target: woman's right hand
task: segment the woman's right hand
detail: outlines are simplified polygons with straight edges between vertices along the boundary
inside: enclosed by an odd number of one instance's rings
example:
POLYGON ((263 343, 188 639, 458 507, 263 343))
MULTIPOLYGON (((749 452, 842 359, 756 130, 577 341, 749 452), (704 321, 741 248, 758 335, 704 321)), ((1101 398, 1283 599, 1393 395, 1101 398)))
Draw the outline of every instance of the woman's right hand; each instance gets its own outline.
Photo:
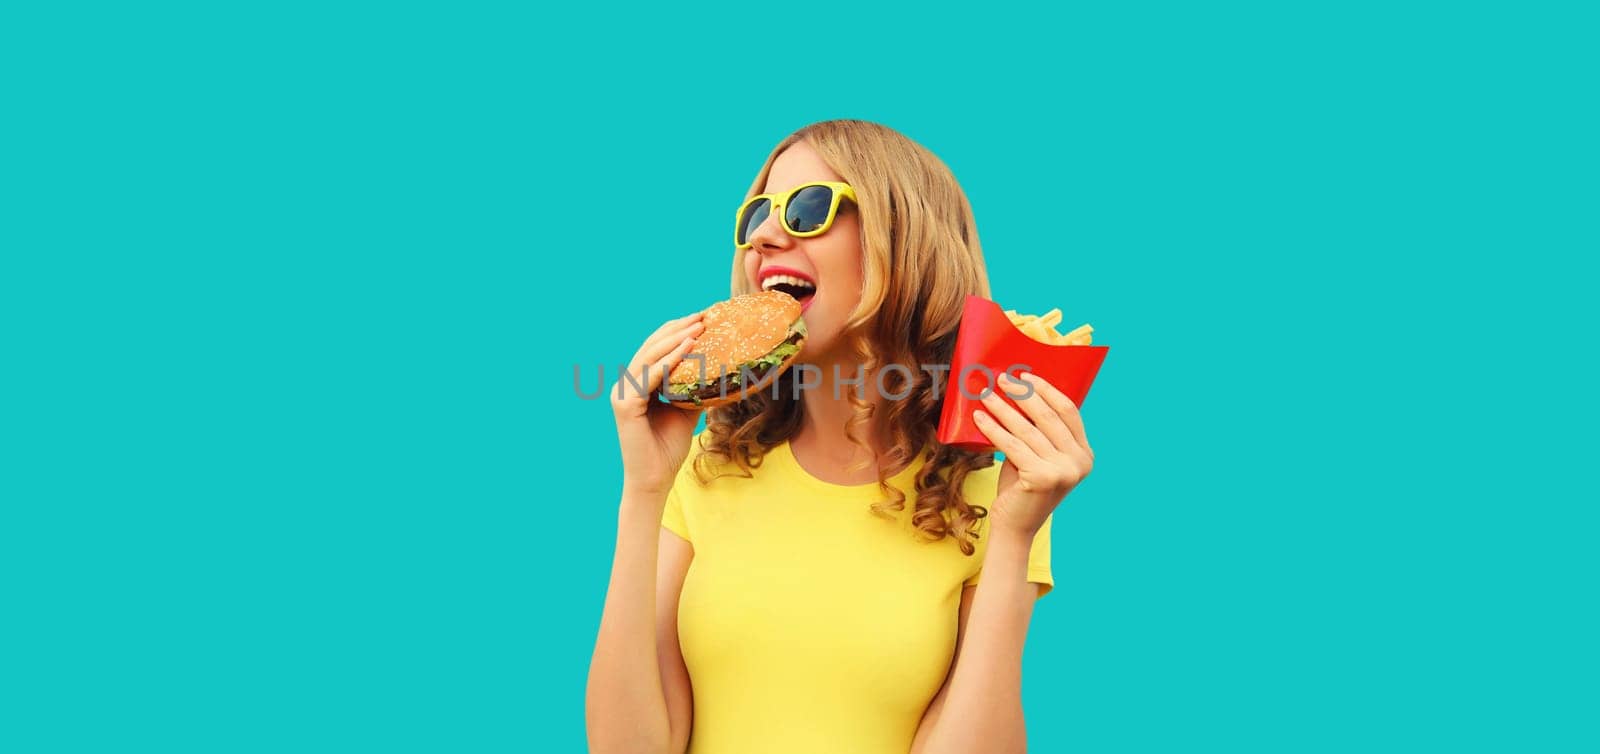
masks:
POLYGON ((694 429, 702 411, 685 409, 657 400, 656 393, 669 371, 690 351, 696 337, 703 332, 702 311, 663 324, 645 340, 627 367, 631 380, 621 375, 611 390, 624 471, 624 493, 644 496, 663 503, 679 469, 687 456, 694 429), (642 394, 637 385, 645 386, 642 394))

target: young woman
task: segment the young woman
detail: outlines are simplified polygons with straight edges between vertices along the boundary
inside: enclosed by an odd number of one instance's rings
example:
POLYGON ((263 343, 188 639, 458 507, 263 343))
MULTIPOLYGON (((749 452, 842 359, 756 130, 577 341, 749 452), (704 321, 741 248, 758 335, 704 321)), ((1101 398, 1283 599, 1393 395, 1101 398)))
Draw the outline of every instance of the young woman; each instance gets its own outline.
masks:
MULTIPOLYGON (((736 223, 732 294, 755 293, 781 274, 802 301, 808 336, 799 360, 810 374, 797 384, 798 365, 781 376, 778 388, 708 412, 706 430, 693 434, 700 415, 661 403, 620 380, 611 390, 624 470, 614 565, 587 688, 587 725, 591 752, 733 754, 760 752, 1017 752, 1027 748, 1020 693, 1021 656, 1035 598, 1050 590, 1049 531, 1052 510, 1091 469, 1093 456, 1075 405, 1036 377, 1000 385, 1024 411, 989 396, 973 419, 1007 460, 942 446, 934 439, 944 378, 966 294, 990 295, 971 207, 950 171, 930 152, 889 128, 863 121, 837 120, 810 124, 779 143, 756 178, 736 223)), ((651 390, 690 349, 703 324, 695 313, 663 324, 639 347, 628 370, 651 390)))

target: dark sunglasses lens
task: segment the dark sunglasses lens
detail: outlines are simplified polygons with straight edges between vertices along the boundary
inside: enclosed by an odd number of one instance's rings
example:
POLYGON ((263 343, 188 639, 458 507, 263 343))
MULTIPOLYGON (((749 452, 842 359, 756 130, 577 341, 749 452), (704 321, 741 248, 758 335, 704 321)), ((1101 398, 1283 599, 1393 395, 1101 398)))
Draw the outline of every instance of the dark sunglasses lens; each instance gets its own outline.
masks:
POLYGON ((748 243, 751 235, 764 223, 770 212, 771 204, 768 199, 763 198, 746 207, 742 213, 739 221, 737 239, 740 245, 748 243))
POLYGON ((820 186, 810 186, 802 189, 794 195, 785 208, 785 218, 789 228, 798 233, 804 233, 814 231, 826 222, 832 203, 833 193, 831 188, 820 186))

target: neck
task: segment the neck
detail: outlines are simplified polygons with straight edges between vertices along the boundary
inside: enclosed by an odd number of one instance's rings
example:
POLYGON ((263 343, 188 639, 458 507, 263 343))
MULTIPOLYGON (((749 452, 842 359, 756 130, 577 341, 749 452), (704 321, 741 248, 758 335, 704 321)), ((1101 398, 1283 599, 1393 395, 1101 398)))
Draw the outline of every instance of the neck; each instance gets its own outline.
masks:
POLYGON ((807 458, 818 460, 842 476, 870 481, 876 479, 882 453, 888 445, 879 429, 883 399, 875 388, 874 375, 861 370, 857 361, 842 359, 820 359, 810 363, 821 372, 820 385, 802 392, 800 425, 790 447, 799 448, 807 458), (849 383, 861 376, 862 399, 875 406, 873 418, 857 431, 870 450, 864 450, 850 441, 845 432, 846 423, 854 416, 854 407, 849 398, 852 388, 849 383), (865 460, 865 469, 852 471, 849 467, 865 460))

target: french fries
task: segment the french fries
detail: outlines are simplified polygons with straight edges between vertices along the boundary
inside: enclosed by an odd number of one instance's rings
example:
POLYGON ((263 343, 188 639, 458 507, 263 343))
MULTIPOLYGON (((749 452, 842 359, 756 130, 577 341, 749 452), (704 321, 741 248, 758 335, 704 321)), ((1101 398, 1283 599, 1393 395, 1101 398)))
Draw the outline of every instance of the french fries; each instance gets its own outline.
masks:
POLYGON ((1066 334, 1059 333, 1056 329, 1062 318, 1061 309, 1055 308, 1043 315, 1022 315, 1013 310, 1006 310, 1005 314, 1018 329, 1036 341, 1052 345, 1091 345, 1093 328, 1089 324, 1084 324, 1066 334))

